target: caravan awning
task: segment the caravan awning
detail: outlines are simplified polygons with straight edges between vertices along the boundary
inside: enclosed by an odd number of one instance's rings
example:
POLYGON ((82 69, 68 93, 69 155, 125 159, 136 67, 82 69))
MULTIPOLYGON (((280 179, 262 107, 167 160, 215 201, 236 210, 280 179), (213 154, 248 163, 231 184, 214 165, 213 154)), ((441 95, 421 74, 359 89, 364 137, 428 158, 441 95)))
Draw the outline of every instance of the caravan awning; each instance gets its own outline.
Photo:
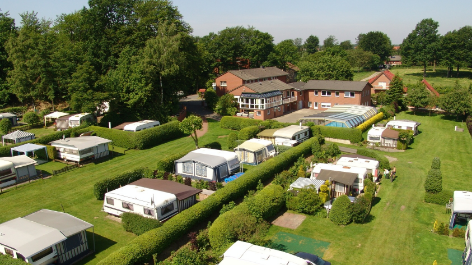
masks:
POLYGON ((35 151, 39 150, 44 149, 46 153, 46 157, 48 157, 47 151, 47 147, 42 145, 39 145, 28 143, 26 144, 11 148, 11 156, 13 156, 13 151, 14 151, 25 154, 25 156, 28 152, 32 152, 34 154, 35 151))

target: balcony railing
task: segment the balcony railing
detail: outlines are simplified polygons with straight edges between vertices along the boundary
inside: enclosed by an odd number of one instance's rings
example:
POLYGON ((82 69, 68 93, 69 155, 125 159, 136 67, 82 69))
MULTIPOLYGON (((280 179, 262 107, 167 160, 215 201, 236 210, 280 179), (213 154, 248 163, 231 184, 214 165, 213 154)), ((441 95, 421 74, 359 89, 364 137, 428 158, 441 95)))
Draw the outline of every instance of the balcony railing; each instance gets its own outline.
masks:
POLYGON ((283 99, 283 104, 285 104, 297 101, 297 96, 289 98, 287 98, 283 99))
POLYGON ((282 105, 282 100, 277 101, 263 104, 258 104, 244 103, 240 103, 240 109, 246 109, 253 110, 257 109, 262 110, 282 105))

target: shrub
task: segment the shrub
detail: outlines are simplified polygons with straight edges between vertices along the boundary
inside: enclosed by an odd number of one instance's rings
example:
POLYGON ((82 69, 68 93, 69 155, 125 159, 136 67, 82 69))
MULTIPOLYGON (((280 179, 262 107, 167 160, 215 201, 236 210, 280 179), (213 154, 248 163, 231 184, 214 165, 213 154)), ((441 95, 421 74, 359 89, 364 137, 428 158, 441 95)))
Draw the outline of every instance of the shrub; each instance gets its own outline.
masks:
POLYGON ((367 200, 370 202, 372 202, 373 196, 373 194, 369 192, 364 192, 364 196, 366 199, 367 200))
POLYGON ((20 259, 15 259, 8 255, 4 255, 0 254, 0 264, 5 265, 24 265, 25 263, 26 262, 20 259))
POLYGON ((155 264, 158 265, 177 265, 184 264, 201 265, 205 265, 210 264, 210 260, 214 259, 215 258, 207 255, 209 254, 204 251, 202 251, 192 250, 189 246, 185 246, 172 254, 171 259, 172 260, 165 260, 155 264))
POLYGON ((232 150, 238 146, 238 143, 236 141, 238 138, 237 134, 234 132, 232 132, 228 135, 227 140, 228 149, 232 150))
POLYGON ((145 217, 138 214, 132 213, 124 213, 121 215, 121 219, 123 227, 127 232, 131 232, 139 236, 140 235, 148 231, 159 227, 163 225, 158 221, 158 220, 150 218, 145 217))
POLYGON ((312 134, 315 135, 318 131, 317 127, 321 133, 324 137, 349 140, 353 143, 357 143, 362 141, 362 132, 360 129, 354 128, 343 128, 339 127, 321 126, 316 125, 312 127, 311 126, 312 134))
POLYGON ((286 127, 290 124, 280 122, 275 120, 269 120, 271 119, 263 121, 259 124, 260 126, 265 128, 266 129, 277 129, 286 127))
POLYGON ((464 238, 465 236, 466 230, 464 228, 458 229, 460 228, 454 228, 453 231, 452 236, 455 237, 464 238))
POLYGON ((250 126, 245 128, 244 128, 239 131, 238 138, 240 140, 248 140, 256 137, 260 130, 258 126, 250 126))
POLYGON ((221 215, 233 209, 236 205, 234 201, 232 201, 227 204, 223 205, 223 206, 220 211, 219 214, 221 215))
POLYGON ((209 88, 205 90, 204 98, 208 108, 213 111, 218 101, 218 97, 214 89, 213 88, 209 88))
POLYGON ((431 168, 433 169, 437 169, 439 170, 441 165, 440 158, 436 157, 434 159, 433 157, 431 168))
POLYGON ((45 109, 41 111, 40 110, 39 117, 42 118, 47 115, 51 113, 52 112, 48 109, 45 109))
POLYGON ((27 111, 28 107, 10 107, 8 108, 0 109, 0 113, 12 113, 18 116, 19 117, 23 116, 23 112, 24 113, 27 111))
POLYGON ((127 149, 135 149, 136 147, 135 137, 136 133, 132 132, 114 129, 110 129, 102 127, 96 126, 90 126, 90 130, 94 131, 95 134, 100 137, 108 139, 112 141, 112 145, 121 147, 127 149))
POLYGON ((339 197, 333 202, 331 210, 329 216, 330 220, 336 224, 341 225, 345 225, 349 224, 352 220, 352 205, 350 200, 347 195, 343 195, 339 197))
POLYGON ((148 129, 137 132, 135 136, 136 148, 140 150, 153 147, 169 141, 183 137, 185 135, 179 128, 179 121, 173 121, 168 123, 148 129))
POLYGON ((34 124, 39 123, 40 120, 38 115, 34 112, 26 112, 23 117, 23 121, 25 122, 30 126, 34 124))
POLYGON ((295 178, 289 171, 285 170, 281 172, 274 177, 273 184, 280 185, 285 188, 288 188, 291 183, 295 180, 295 178))
POLYGON ((370 179, 368 178, 364 180, 364 191, 367 192, 372 193, 370 194, 375 194, 376 188, 376 184, 370 179))
POLYGON ((162 159, 157 162, 157 170, 168 172, 173 172, 174 170, 174 161, 179 159, 186 155, 189 152, 181 152, 183 153, 172 154, 162 159))
POLYGON ((454 197, 453 196, 453 192, 448 190, 442 190, 441 192, 437 193, 430 193, 426 192, 425 195, 424 201, 427 203, 432 203, 442 205, 444 205, 449 202, 450 198, 454 197))
MULTIPOLYGON (((313 140, 309 139, 301 144, 292 148, 284 153, 273 158, 256 167, 252 168, 239 178, 228 183, 224 189, 219 189, 211 196, 180 213, 164 223, 162 227, 150 231, 134 239, 127 244, 98 263, 102 265, 107 264, 113 265, 118 264, 132 264, 146 262, 151 259, 153 254, 159 254, 175 240, 180 237, 185 235, 192 227, 205 221, 213 214, 218 213, 223 204, 236 200, 242 197, 250 190, 255 188, 259 180, 263 181, 267 180, 288 167, 296 161, 299 156, 309 154, 313 140)), ((225 215, 233 211, 223 214, 225 215)), ((236 218, 240 218, 236 214, 236 218)))
POLYGON ((306 188, 300 189, 297 195, 289 198, 287 201, 287 209, 295 211, 301 213, 309 214, 313 214, 319 209, 322 204, 322 201, 317 193, 316 189, 314 188, 306 188))
POLYGON ((259 125, 262 121, 258 120, 245 118, 237 117, 223 116, 220 123, 221 128, 236 130, 240 130, 246 127, 259 125))
POLYGON ((335 157, 341 154, 341 152, 337 144, 333 143, 332 143, 328 145, 326 153, 331 157, 335 157))
POLYGON ((3 118, 0 122, 0 133, 4 134, 4 135, 9 133, 12 127, 12 123, 11 123, 10 119, 6 118, 3 118))
POLYGON ((428 173, 424 186, 427 193, 438 193, 442 191, 442 180, 441 171, 438 169, 431 169, 428 173))
POLYGON ((279 145, 276 145, 275 148, 277 150, 278 154, 281 154, 293 147, 289 146, 279 145))
POLYGON ((319 195, 320 199, 323 204, 329 200, 330 200, 330 193, 329 184, 329 180, 326 180, 324 184, 320 186, 320 190, 319 195))
POLYGON ((222 116, 232 116, 236 114, 238 110, 237 108, 238 104, 236 100, 232 94, 225 94, 219 98, 214 110, 217 113, 222 116))
POLYGON ((385 156, 376 154, 375 152, 368 150, 364 148, 361 148, 357 150, 357 154, 373 158, 374 159, 379 161, 379 168, 382 169, 390 169, 390 165, 389 161, 385 156))
POLYGON ((188 186, 192 186, 191 183, 192 183, 192 179, 188 177, 187 176, 184 180, 184 184, 188 186))
POLYGON ((106 192, 111 191, 120 187, 121 186, 126 185, 130 183, 145 177, 151 177, 151 171, 145 168, 139 168, 132 171, 125 172, 116 176, 107 178, 97 182, 94 185, 94 194, 97 200, 103 200, 106 192))
POLYGON ((369 119, 358 126, 356 127, 359 129, 363 132, 371 128, 372 125, 375 124, 380 121, 384 118, 384 113, 382 112, 380 112, 378 113, 369 119))
POLYGON ((371 200, 370 200, 364 196, 360 196, 355 199, 355 201, 352 206, 352 218, 354 222, 359 223, 363 223, 368 214, 369 214, 371 205, 371 200))
POLYGON ((285 203, 284 196, 284 189, 279 185, 270 185, 256 193, 256 195, 249 198, 245 201, 251 214, 257 218, 267 220, 273 216, 278 213, 285 203))

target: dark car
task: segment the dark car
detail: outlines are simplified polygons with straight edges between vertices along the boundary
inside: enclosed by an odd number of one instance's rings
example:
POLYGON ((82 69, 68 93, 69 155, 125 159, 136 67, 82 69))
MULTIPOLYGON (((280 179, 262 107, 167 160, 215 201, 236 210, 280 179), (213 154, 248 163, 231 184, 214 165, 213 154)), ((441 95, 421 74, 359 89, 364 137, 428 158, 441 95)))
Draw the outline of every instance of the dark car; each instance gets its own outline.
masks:
POLYGON ((316 255, 304 252, 298 252, 294 254, 296 256, 306 260, 308 264, 319 265, 331 265, 331 263, 327 261, 324 260, 316 255))

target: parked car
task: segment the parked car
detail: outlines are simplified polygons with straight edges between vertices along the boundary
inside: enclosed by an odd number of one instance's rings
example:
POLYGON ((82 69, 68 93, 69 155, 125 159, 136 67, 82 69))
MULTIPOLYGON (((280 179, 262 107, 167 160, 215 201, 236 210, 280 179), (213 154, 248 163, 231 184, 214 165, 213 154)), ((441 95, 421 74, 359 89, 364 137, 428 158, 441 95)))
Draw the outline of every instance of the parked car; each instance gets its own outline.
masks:
POLYGON ((323 259, 316 255, 304 252, 299 252, 295 253, 295 256, 305 259, 309 265, 331 265, 331 263, 327 261, 323 260, 323 259))

